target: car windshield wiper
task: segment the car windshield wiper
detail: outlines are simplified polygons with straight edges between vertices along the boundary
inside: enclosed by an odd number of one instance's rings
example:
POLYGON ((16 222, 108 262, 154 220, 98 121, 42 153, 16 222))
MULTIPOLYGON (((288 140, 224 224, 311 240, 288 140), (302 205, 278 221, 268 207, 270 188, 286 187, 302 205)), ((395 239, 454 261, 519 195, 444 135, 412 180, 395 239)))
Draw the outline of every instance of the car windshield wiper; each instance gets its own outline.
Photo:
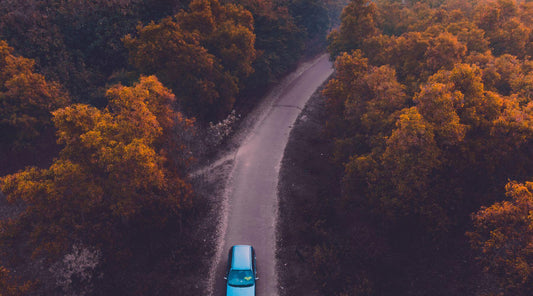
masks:
POLYGON ((250 287, 254 285, 253 283, 245 285, 233 285, 229 283, 227 284, 230 286, 239 288, 237 287, 250 287))

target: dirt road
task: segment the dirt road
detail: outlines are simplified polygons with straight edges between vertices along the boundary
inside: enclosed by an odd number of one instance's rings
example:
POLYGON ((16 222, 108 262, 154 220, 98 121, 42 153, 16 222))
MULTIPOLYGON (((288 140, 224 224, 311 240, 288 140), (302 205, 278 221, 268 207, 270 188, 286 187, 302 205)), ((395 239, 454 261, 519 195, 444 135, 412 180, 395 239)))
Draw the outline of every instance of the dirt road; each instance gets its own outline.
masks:
POLYGON ((278 176, 281 161, 291 128, 307 101, 316 90, 334 71, 328 55, 322 55, 299 67, 288 81, 273 92, 266 99, 269 103, 260 110, 261 115, 257 116, 258 120, 246 133, 245 139, 234 154, 234 165, 229 177, 224 196, 225 200, 223 210, 216 262, 213 263, 211 278, 211 295, 216 296, 225 295, 225 283, 223 278, 227 264, 227 254, 230 247, 236 244, 251 244, 256 249, 258 269, 257 295, 264 296, 278 296, 278 287, 276 269, 276 230, 278 202, 277 193, 278 176))

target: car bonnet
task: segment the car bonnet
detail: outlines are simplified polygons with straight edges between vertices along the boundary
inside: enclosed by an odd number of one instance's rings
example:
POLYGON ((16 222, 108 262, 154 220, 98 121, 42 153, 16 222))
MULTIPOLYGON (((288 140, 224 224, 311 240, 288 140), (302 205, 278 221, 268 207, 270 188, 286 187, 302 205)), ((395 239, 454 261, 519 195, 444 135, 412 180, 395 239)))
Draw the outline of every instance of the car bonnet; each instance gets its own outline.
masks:
POLYGON ((227 287, 227 291, 226 296, 255 296, 255 285, 248 287, 233 287, 228 285, 227 287))

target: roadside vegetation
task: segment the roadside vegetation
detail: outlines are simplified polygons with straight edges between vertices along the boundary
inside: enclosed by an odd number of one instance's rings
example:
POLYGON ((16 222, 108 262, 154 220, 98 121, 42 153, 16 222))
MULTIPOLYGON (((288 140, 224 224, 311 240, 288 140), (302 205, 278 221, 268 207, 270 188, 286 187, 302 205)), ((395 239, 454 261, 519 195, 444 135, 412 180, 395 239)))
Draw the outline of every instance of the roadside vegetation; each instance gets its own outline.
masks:
MULTIPOLYGON (((314 294, 326 295, 529 295, 533 293, 532 221, 533 197, 533 104, 532 98, 533 2, 511 0, 445 1, 376 1, 352 0, 343 12, 341 25, 329 35, 329 50, 335 62, 336 74, 324 89, 325 113, 321 116, 323 145, 307 145, 310 163, 301 163, 298 169, 310 169, 325 160, 315 158, 319 149, 337 169, 322 181, 314 180, 316 201, 308 201, 302 197, 291 205, 295 227, 308 226, 307 235, 281 243, 298 246, 301 260, 308 267, 314 294)), ((303 188, 314 189, 294 181, 292 196, 300 196, 303 188)))
POLYGON ((188 175, 195 165, 215 153, 239 116, 252 108, 266 89, 294 67, 301 57, 325 49, 327 35, 345 2, 339 0, 243 1, 195 0, 59 1, 0 1, 0 174, 0 295, 191 295, 204 293, 208 265, 204 264, 212 252, 208 233, 197 233, 211 206, 204 195, 209 189, 196 187, 188 175))

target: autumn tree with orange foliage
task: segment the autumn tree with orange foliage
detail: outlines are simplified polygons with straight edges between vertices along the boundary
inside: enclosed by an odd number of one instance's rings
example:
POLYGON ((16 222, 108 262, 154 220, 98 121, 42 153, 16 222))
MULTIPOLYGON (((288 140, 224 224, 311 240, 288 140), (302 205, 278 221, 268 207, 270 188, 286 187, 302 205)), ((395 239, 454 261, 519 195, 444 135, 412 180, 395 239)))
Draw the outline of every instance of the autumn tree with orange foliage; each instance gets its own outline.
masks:
POLYGON ((43 75, 34 72, 34 61, 26 58, 14 55, 13 50, 5 41, 0 41, 0 141, 3 145, 23 147, 31 144, 33 140, 44 132, 52 127, 51 118, 51 112, 68 104, 70 100, 68 96, 57 83, 47 81, 43 75))
POLYGON ((11 220, 2 221, 2 248, 9 248, 22 241, 27 241, 27 251, 35 258, 46 258, 49 262, 55 260, 75 243, 81 242, 101 250, 105 261, 122 262, 132 255, 132 240, 156 230, 164 229, 167 224, 179 219, 180 211, 190 206, 192 195, 190 186, 184 179, 184 174, 179 165, 186 166, 185 159, 176 162, 169 159, 172 150, 186 152, 187 147, 177 139, 169 139, 177 128, 184 131, 190 130, 193 122, 174 111, 175 96, 158 81, 155 76, 143 77, 132 88, 118 85, 109 89, 107 93, 109 104, 104 111, 87 105, 77 104, 55 111, 53 120, 57 129, 58 140, 64 147, 59 156, 48 169, 29 168, 24 171, 3 177, 1 181, 1 188, 10 203, 24 203, 25 209, 19 216, 11 220))
POLYGON ((507 200, 496 203, 489 207, 483 207, 473 215, 474 230, 468 234, 473 247, 478 253, 479 259, 487 271, 494 275, 503 291, 507 295, 527 296, 533 292, 533 182, 518 183, 512 181, 506 185, 506 192, 507 200))
POLYGON ((252 62, 255 60, 256 54, 254 46, 256 37, 254 33, 254 21, 251 13, 240 5, 236 4, 223 4, 216 0, 197 0, 191 2, 187 11, 182 10, 175 17, 181 28, 188 32, 196 32, 201 40, 201 44, 211 53, 219 59, 222 66, 240 81, 253 73, 252 62))
POLYGON ((128 53, 121 40, 127 34, 133 33, 138 23, 146 23, 152 20, 156 21, 168 16, 187 6, 190 0, 96 0, 90 1, 68 0, 60 0, 53 2, 45 0, 0 1, 0 35, 23 56, 34 59, 41 74, 62 84, 71 94, 82 102, 101 105, 105 105, 105 90, 109 84, 115 83, 119 80, 133 82, 125 70, 128 66, 128 53))
POLYGON ((254 71, 251 64, 255 58, 253 19, 250 13, 240 6, 229 4, 224 5, 215 0, 196 0, 191 3, 187 11, 182 11, 173 18, 166 18, 157 24, 153 22, 145 26, 139 26, 137 36, 126 36, 123 41, 130 52, 130 62, 143 74, 155 74, 167 85, 171 87, 188 111, 204 120, 220 119, 226 115, 232 108, 239 90, 239 83, 254 71))
MULTIPOLYGON (((533 104, 531 93, 531 70, 530 49, 533 43, 531 29, 533 10, 531 4, 512 0, 452 1, 408 1, 404 4, 386 0, 374 2, 353 0, 343 14, 341 28, 330 35, 330 53, 336 57, 336 73, 323 92, 327 100, 327 119, 325 128, 333 147, 333 160, 341 169, 342 209, 350 206, 370 211, 383 226, 377 228, 391 232, 391 246, 412 247, 408 233, 416 233, 416 248, 436 256, 452 254, 467 261, 471 259, 451 247, 443 254, 445 248, 454 244, 468 246, 463 234, 470 228, 470 213, 490 204, 474 216, 474 248, 489 272, 500 279, 506 295, 531 295, 529 272, 531 263, 526 229, 520 230, 526 235, 518 241, 511 232, 517 212, 526 220, 529 205, 521 198, 511 202, 502 202, 503 189, 508 181, 524 182, 533 176, 533 104), (501 249, 518 245, 523 249, 501 249)), ((525 196, 527 184, 511 183, 507 187, 508 197, 525 196)), ((345 223, 351 223, 351 217, 347 214, 345 223)), ((416 263, 409 263, 410 268, 416 268, 416 263)))
MULTIPOLYGON (((367 194, 383 196, 377 199, 401 210, 404 214, 415 207, 401 205, 402 200, 413 198, 429 203, 433 211, 441 214, 416 215, 428 218, 443 226, 460 212, 495 200, 507 177, 529 174, 530 152, 532 140, 529 105, 528 74, 532 62, 508 54, 493 56, 490 51, 479 52, 494 45, 493 41, 484 42, 482 28, 476 26, 483 19, 479 14, 485 2, 460 11, 454 7, 467 7, 452 1, 447 6, 423 1, 400 7, 386 1, 375 4, 352 1, 349 7, 363 5, 360 10, 346 9, 343 13, 344 36, 338 32, 332 33, 331 53, 335 56, 341 42, 347 50, 358 49, 351 55, 342 52, 336 61, 337 75, 325 88, 324 93, 328 99, 329 116, 326 128, 335 141, 335 159, 346 166, 347 172, 344 182, 348 188, 367 188, 367 194), (412 140, 423 147, 414 150, 421 154, 410 157, 407 151, 395 153, 395 149, 404 149, 393 139, 402 132, 393 127, 408 126, 399 124, 401 109, 413 106, 417 109, 404 114, 419 114, 423 136, 432 138, 412 140), (370 108, 377 105, 367 103, 371 84, 366 72, 377 67, 387 67, 397 86, 392 89, 388 78, 377 76, 374 88, 388 91, 375 93, 376 100, 382 100, 380 113, 370 108), (440 164, 429 171, 419 168, 415 163, 423 163, 425 148, 434 151, 430 155, 440 155, 430 162, 440 164), (398 172, 398 178, 413 175, 402 185, 391 182, 392 174, 404 161, 413 163, 411 167, 404 166, 407 171, 398 172), (409 15, 409 19, 384 22, 380 13, 409 15), (359 34, 357 30, 347 30, 348 26, 359 25, 361 29, 371 23, 373 29, 364 31, 366 35, 359 34), (459 192, 470 191, 469 186, 481 186, 471 194, 477 197, 465 200, 459 192), (391 32, 404 32, 399 36, 385 35, 379 26, 385 26, 391 32), (427 190, 412 189, 422 183, 427 184, 427 190), (368 129, 371 118, 374 126, 381 128, 368 129), (457 178, 445 177, 454 171, 457 178), (519 115, 523 119, 521 124, 516 123, 519 115), (447 178, 447 185, 438 183, 447 178), (479 32, 477 40, 472 32, 479 32), (467 19, 468 15, 480 18, 467 19), (503 129, 510 136, 505 138, 503 129), (488 194, 488 187, 495 191, 488 194), (462 30, 459 24, 467 24, 462 30)), ((527 23, 525 6, 502 0, 495 7, 514 17, 519 17, 527 23)))
POLYGON ((478 26, 486 32, 486 36, 490 44, 492 50, 495 55, 499 55, 507 53, 518 57, 523 58, 531 47, 531 27, 532 23, 530 21, 524 22, 521 13, 520 8, 516 0, 499 0, 495 1, 486 1, 477 6, 477 20, 478 26))
POLYGON ((376 18, 377 9, 376 5, 373 1, 365 0, 352 0, 344 9, 341 18, 341 23, 340 28, 333 30, 328 38, 329 42, 329 51, 333 57, 338 56, 341 52, 356 49, 360 47, 365 39, 377 34, 378 30, 375 18, 376 18))

